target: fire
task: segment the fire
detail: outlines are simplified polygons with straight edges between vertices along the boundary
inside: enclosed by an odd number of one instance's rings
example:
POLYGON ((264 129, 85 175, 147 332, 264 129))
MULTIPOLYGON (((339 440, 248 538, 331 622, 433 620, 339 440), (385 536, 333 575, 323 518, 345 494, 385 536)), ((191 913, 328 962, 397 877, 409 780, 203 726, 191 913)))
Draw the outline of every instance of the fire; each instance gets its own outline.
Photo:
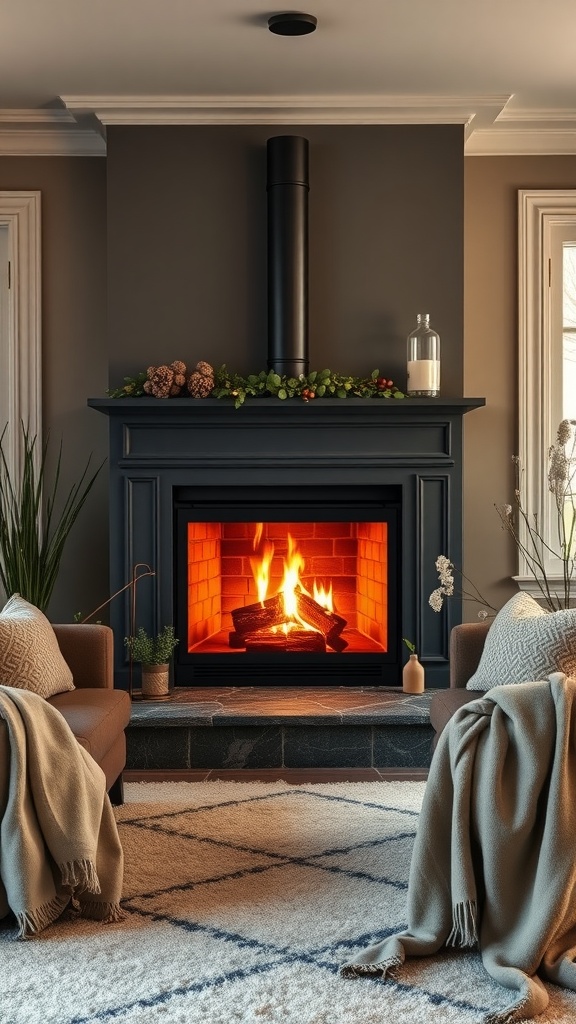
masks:
POLYGON ((260 548, 260 558, 251 558, 250 562, 257 589, 258 599, 262 606, 268 591, 270 576, 270 567, 274 553, 274 545, 271 541, 265 540, 262 544, 263 527, 263 523, 257 523, 253 543, 254 552, 260 548))
POLYGON ((296 589, 303 590, 300 580, 300 571, 304 569, 305 562, 289 532, 287 536, 288 546, 287 558, 284 559, 284 578, 280 590, 283 594, 284 604, 284 609, 287 619, 300 621, 297 610, 296 589))
MULTIPOLYGON (((307 629, 313 628, 301 619, 298 613, 297 591, 312 596, 317 603, 328 612, 334 612, 332 583, 327 587, 314 581, 312 595, 304 586, 300 578, 305 566, 305 561, 292 536, 289 532, 287 536, 288 548, 287 555, 284 560, 284 577, 278 592, 283 595, 284 609, 286 620, 282 627, 285 632, 290 629, 290 623, 297 623, 307 629)), ((258 557, 251 558, 250 562, 257 590, 259 603, 263 606, 268 592, 270 581, 270 568, 274 554, 274 544, 268 540, 263 540, 263 523, 256 523, 253 544, 254 551, 258 552, 258 557)))
POLYGON ((323 584, 317 585, 316 579, 314 580, 313 591, 313 598, 323 608, 330 612, 334 611, 333 601, 332 582, 326 591, 323 584))

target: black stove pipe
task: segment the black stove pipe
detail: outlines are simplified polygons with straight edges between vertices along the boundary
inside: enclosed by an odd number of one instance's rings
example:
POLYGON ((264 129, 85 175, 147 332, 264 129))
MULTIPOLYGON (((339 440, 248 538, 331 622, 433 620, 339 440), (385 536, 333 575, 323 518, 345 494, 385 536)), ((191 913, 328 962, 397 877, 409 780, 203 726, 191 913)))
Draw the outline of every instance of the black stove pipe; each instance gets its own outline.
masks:
POLYGON ((268 254, 268 368, 282 375, 297 377, 301 373, 307 374, 309 369, 308 344, 308 140, 299 136, 277 136, 267 140, 268 254))

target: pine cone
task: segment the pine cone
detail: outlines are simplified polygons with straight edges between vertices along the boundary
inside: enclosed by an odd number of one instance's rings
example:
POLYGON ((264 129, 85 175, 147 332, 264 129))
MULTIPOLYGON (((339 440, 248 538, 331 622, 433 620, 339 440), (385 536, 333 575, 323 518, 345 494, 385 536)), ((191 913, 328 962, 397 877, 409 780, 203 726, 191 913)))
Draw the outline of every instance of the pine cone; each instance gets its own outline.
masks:
POLYGON ((156 366, 149 366, 146 371, 148 379, 150 380, 154 374, 156 370, 156 366))
POLYGON ((173 384, 179 388, 183 388, 186 384, 186 380, 185 373, 181 373, 175 372, 174 379, 173 384))
POLYGON ((170 396, 172 386, 174 377, 174 371, 167 365, 158 366, 150 379, 152 395, 156 398, 166 398, 170 396))
POLYGON ((203 376, 214 378, 214 369, 210 364, 205 361, 200 361, 196 364, 195 371, 203 376))
POLYGON ((152 394, 152 383, 150 380, 146 380, 143 384, 143 390, 144 390, 146 394, 152 394))
POLYGON ((209 396, 214 387, 214 378, 211 376, 206 376, 199 372, 193 372, 188 379, 187 385, 190 395, 194 398, 204 398, 209 396))
POLYGON ((171 363, 170 366, 174 371, 175 375, 181 376, 185 376, 187 371, 186 364, 180 360, 176 360, 171 363))

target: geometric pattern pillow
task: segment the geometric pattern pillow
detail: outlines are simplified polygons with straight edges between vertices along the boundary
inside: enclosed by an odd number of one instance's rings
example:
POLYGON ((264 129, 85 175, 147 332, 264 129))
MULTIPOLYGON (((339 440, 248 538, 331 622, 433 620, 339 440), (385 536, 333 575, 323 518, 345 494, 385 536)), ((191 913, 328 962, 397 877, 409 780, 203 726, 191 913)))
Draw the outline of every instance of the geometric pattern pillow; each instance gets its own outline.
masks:
POLYGON ((478 669, 467 683, 466 689, 486 691, 494 686, 532 681, 545 680, 551 672, 559 671, 576 678, 576 608, 551 612, 542 608, 528 593, 520 592, 512 597, 497 614, 487 634, 478 669))
POLYGON ((58 693, 74 689, 72 673, 61 652, 53 628, 43 612, 15 593, 8 601, 0 613, 0 684, 32 691, 46 698, 58 693))

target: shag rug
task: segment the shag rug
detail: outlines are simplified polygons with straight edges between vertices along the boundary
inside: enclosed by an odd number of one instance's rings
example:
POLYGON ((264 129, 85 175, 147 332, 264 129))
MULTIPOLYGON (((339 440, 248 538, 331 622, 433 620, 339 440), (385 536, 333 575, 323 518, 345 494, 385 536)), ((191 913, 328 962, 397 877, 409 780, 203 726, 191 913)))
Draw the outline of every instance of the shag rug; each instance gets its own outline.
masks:
MULTIPOLYGON (((126 785, 127 804, 116 811, 126 861, 123 904, 128 916, 124 922, 106 925, 82 919, 60 920, 35 939, 17 942, 11 929, 0 929, 0 1024, 216 1024, 420 1024, 424 1021, 477 1024, 488 1011, 507 1005, 507 994, 487 977, 477 953, 445 951, 435 957, 409 961, 398 980, 340 978, 338 968, 358 950, 404 927, 409 864, 425 783, 403 782, 303 785, 211 782, 126 785)), ((551 1002, 537 1024, 575 1024, 576 996, 549 985, 551 1002)))

